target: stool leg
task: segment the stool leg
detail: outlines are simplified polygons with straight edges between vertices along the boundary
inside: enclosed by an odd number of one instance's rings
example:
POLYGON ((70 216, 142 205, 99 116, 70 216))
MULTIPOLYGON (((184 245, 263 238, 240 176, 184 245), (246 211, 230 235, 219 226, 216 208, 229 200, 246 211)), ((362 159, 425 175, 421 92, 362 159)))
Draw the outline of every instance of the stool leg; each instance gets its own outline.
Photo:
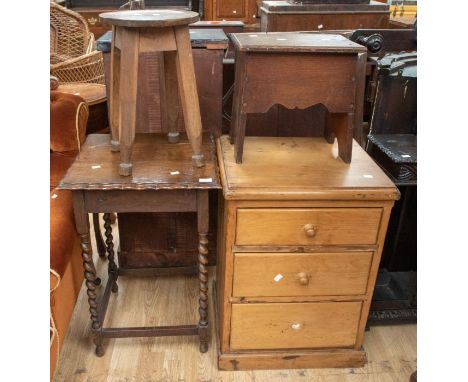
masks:
POLYGON ((198 325, 199 335, 199 350, 203 353, 207 352, 208 348, 209 333, 208 328, 208 271, 207 267, 208 263, 208 241, 207 237, 209 226, 209 219, 208 190, 202 190, 197 193, 197 213, 199 237, 198 256, 199 280, 199 321, 198 325))
POLYGON ((338 152, 341 159, 346 163, 351 163, 353 131, 354 113, 328 113, 327 117, 327 121, 325 129, 325 138, 329 143, 333 143, 336 136, 338 143, 338 152))
POLYGON ((82 251, 85 281, 87 292, 91 322, 91 327, 93 335, 93 341, 96 347, 95 351, 97 356, 104 356, 104 351, 101 334, 102 324, 100 321, 97 293, 96 289, 97 287, 96 282, 97 278, 95 266, 94 266, 92 249, 89 229, 90 227, 88 215, 85 209, 84 195, 82 191, 73 191, 73 203, 76 228, 80 238, 80 243, 82 251))
POLYGON ((118 293, 117 276, 118 278, 117 271, 118 269, 114 257, 114 248, 112 231, 111 220, 111 213, 104 213, 104 224, 106 240, 106 244, 108 257, 108 274, 113 276, 115 281, 113 283, 111 291, 114 293, 118 293))
POLYGON ((243 150, 244 138, 245 138, 246 118, 245 106, 243 101, 246 84, 245 71, 245 59, 243 53, 239 52, 238 57, 236 57, 235 78, 235 83, 233 103, 233 109, 230 130, 230 139, 231 145, 233 142, 235 146, 234 150, 236 163, 242 163, 243 150))
POLYGON ((168 132, 168 141, 171 143, 175 143, 179 142, 180 136, 179 132, 177 130, 180 112, 179 111, 178 102, 179 96, 177 86, 176 51, 167 51, 163 52, 164 62, 164 102, 165 106, 164 110, 166 127, 168 132))
POLYGON ((187 26, 178 26, 174 28, 177 48, 176 57, 178 86, 186 131, 194 154, 192 157, 193 164, 198 167, 204 166, 204 157, 202 153, 202 128, 199 103, 191 46, 188 28, 187 26))
POLYGON ((119 174, 123 176, 128 176, 132 174, 132 167, 131 160, 132 148, 135 136, 136 118, 137 85, 138 79, 139 45, 139 32, 129 29, 124 29, 121 34, 121 45, 122 43, 121 56, 120 91, 119 95, 120 103, 120 127, 119 131, 120 143, 120 159, 119 174))
POLYGON ((112 27, 113 35, 111 50, 111 55, 110 86, 110 97, 109 101, 110 115, 111 141, 111 149, 114 153, 119 151, 119 125, 120 121, 119 104, 120 72, 120 61, 121 53, 119 49, 115 46, 116 30, 115 26, 112 27))

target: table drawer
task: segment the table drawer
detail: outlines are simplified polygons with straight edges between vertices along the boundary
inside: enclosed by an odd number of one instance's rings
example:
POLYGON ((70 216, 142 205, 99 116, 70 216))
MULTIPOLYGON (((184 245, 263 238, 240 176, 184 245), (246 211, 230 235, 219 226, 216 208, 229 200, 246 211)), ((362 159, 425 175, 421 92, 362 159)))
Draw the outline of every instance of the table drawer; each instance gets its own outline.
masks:
POLYGON ((265 349, 316 348, 351 347, 355 344, 362 302, 320 302, 318 303, 280 303, 258 304, 232 304, 232 312, 230 346, 232 350, 265 349))
POLYGON ((361 295, 366 293, 367 285, 373 252, 351 252, 347 253, 238 253, 234 254, 234 270, 233 295, 237 297, 274 296, 322 296, 361 295))
POLYGON ((236 244, 241 245, 335 245, 354 244, 369 245, 376 244, 382 208, 285 208, 267 209, 237 209, 237 221, 236 244))

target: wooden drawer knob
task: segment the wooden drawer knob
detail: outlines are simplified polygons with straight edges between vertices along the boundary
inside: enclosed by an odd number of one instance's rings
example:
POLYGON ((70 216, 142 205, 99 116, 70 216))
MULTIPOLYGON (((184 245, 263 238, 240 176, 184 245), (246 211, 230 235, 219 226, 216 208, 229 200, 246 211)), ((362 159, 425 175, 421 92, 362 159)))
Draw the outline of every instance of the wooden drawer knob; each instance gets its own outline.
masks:
POLYGON ((298 330, 302 329, 302 324, 300 323, 293 323, 292 322, 291 327, 294 330, 298 330))
POLYGON ((311 238, 315 237, 317 229, 314 225, 310 224, 306 224, 303 228, 305 233, 307 237, 311 238))
POLYGON ((305 272, 301 272, 297 274, 297 277, 300 284, 304 286, 308 285, 309 281, 309 277, 305 272))

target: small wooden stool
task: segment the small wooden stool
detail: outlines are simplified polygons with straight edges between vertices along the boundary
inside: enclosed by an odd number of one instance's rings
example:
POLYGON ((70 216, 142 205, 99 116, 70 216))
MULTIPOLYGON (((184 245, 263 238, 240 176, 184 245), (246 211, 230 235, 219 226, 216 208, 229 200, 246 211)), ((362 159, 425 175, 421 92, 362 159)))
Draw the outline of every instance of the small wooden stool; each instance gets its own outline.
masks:
MULTIPOLYGON (((112 39, 110 97, 110 119, 112 142, 112 151, 120 151, 120 160, 119 173, 123 176, 128 176, 132 174, 131 154, 135 135, 139 53, 161 52, 164 58, 163 63, 166 79, 177 78, 186 131, 194 154, 192 160, 195 166, 200 167, 204 166, 204 158, 201 150, 202 138, 202 128, 192 53, 188 25, 199 20, 199 16, 196 12, 173 10, 158 10, 154 9, 111 12, 100 14, 102 21, 112 24, 113 35, 112 39)), ((177 92, 171 91, 171 87, 166 85, 160 88, 161 97, 165 97, 169 114, 175 112, 177 92)), ((175 143, 179 141, 179 134, 176 126, 168 126, 168 138, 170 142, 175 143)))
POLYGON ((353 128, 361 129, 365 78, 366 48, 347 39, 341 35, 306 33, 259 33, 230 34, 236 50, 234 99, 230 133, 230 141, 235 144, 235 153, 236 163, 242 163, 243 147, 247 113, 266 113, 273 105, 280 104, 290 109, 298 108, 303 109, 318 104, 325 106, 328 111, 327 123, 324 135, 329 143, 333 143, 335 136, 338 140, 339 154, 345 163, 350 163, 352 150, 353 128))

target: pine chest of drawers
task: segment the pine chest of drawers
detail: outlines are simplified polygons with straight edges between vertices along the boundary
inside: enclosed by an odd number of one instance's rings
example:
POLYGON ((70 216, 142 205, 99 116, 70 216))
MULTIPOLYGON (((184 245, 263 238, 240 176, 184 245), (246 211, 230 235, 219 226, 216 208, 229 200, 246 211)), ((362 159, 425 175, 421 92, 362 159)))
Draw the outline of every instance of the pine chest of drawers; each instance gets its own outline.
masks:
POLYGON ((352 162, 346 165, 336 154, 333 147, 322 138, 268 138, 246 137, 243 164, 235 164, 232 145, 226 135, 217 140, 217 147, 223 191, 219 201, 218 260, 215 294, 215 311, 217 319, 218 367, 223 370, 335 367, 357 367, 366 363, 366 354, 363 348, 364 332, 391 209, 399 194, 397 188, 355 141, 352 162))

